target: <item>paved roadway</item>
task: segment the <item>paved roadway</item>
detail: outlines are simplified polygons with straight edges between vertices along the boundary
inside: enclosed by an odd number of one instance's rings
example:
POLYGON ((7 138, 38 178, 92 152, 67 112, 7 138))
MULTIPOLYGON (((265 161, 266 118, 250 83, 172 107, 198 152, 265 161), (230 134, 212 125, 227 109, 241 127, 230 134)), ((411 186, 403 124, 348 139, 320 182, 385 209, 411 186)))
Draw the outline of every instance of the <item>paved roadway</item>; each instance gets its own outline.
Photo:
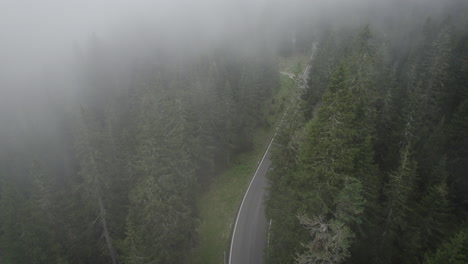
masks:
MULTIPOLYGON (((315 54, 317 48, 317 44, 315 43, 313 43, 311 51, 311 55, 304 71, 301 75, 300 78, 302 81, 302 83, 300 87, 298 88, 305 88, 306 84, 307 85, 309 70, 311 66, 310 65, 311 62, 315 54)), ((287 76, 294 81, 298 81, 298 77, 296 77, 296 75, 292 73, 280 71, 280 74, 286 75, 287 76)))
MULTIPOLYGON (((308 62, 306 67, 302 75, 303 86, 307 85, 308 77, 310 66, 310 64, 315 55, 317 48, 317 43, 313 43, 312 46, 312 50, 311 55, 308 62)), ((305 87, 300 87, 303 88, 305 87)))
POLYGON ((236 220, 232 237, 229 259, 230 264, 263 264, 263 255, 266 244, 267 222, 265 214, 265 200, 266 188, 268 184, 266 177, 267 172, 271 164, 270 155, 270 150, 274 137, 273 137, 252 179, 245 195, 242 201, 236 220))
MULTIPOLYGON (((270 155, 270 148, 276 134, 276 132, 269 144, 265 153, 261 160, 245 194, 240 207, 234 226, 230 248, 228 264, 262 264, 264 252, 267 241, 268 226, 265 214, 265 195, 267 190, 268 182, 266 176, 271 164, 270 155)), ((306 84, 309 65, 315 54, 316 48, 315 42, 312 48, 312 54, 308 64, 301 77, 306 84)), ((295 80, 294 75, 290 73, 280 72, 295 80)))

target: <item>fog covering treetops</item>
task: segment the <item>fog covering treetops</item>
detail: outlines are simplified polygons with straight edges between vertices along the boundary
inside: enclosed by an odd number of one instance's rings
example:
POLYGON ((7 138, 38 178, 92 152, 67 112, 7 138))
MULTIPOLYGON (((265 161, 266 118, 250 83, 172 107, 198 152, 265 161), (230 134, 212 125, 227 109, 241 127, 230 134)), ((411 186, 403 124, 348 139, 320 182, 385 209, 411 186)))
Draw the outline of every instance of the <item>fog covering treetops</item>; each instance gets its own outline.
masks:
POLYGON ((147 1, 6 1, 0 3, 0 218, 0 263, 190 263, 190 251, 197 243, 198 213, 195 204, 219 173, 230 166, 234 157, 251 149, 255 129, 273 126, 263 115, 263 106, 280 87, 278 57, 308 56, 313 43, 319 43, 309 74, 308 87, 302 91, 277 137, 270 180, 272 184, 267 213, 273 220, 270 246, 266 255, 268 263, 351 262, 438 263, 448 255, 461 263, 465 261, 466 219, 466 109, 466 19, 467 3, 463 1, 350 1, 209 0, 147 1))

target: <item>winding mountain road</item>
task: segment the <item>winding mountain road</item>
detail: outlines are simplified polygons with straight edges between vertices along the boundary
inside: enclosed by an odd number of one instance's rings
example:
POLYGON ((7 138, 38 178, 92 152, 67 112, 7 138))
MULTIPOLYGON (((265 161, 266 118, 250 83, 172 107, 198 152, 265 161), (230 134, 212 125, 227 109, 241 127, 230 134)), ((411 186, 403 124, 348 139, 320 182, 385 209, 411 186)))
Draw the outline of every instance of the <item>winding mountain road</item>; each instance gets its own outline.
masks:
POLYGON ((263 263, 263 255, 266 244, 267 220, 265 214, 265 202, 264 200, 268 183, 266 176, 268 170, 271 164, 270 155, 270 150, 274 137, 273 137, 251 181, 241 204, 236 220, 233 232, 230 250, 229 263, 234 264, 259 264, 263 263))
MULTIPOLYGON (((271 164, 270 155, 270 148, 276 135, 275 132, 258 166, 256 171, 251 180, 240 206, 235 222, 230 247, 228 264, 262 264, 264 252, 267 242, 268 222, 265 213, 265 196, 268 186, 268 182, 266 175, 271 164)), ((307 76, 310 62, 314 57, 316 49, 316 44, 314 43, 312 49, 312 53, 309 62, 301 76, 303 83, 307 83, 307 76)), ((292 73, 280 72, 295 80, 296 78, 292 73)))

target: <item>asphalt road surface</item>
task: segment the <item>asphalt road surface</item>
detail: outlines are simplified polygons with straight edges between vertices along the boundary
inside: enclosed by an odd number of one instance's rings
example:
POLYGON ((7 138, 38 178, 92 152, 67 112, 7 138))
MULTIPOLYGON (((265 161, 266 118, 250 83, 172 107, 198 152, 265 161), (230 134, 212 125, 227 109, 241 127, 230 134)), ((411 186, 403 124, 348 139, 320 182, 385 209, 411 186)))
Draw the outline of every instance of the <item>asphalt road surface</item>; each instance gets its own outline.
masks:
POLYGON ((270 147, 274 139, 272 139, 251 181, 243 200, 237 216, 233 233, 230 250, 229 261, 230 264, 262 264, 264 251, 266 244, 267 231, 268 227, 265 212, 265 199, 266 187, 268 184, 266 177, 267 172, 271 164, 270 157, 270 147))
MULTIPOLYGON (((276 132, 269 144, 265 153, 251 181, 242 201, 234 226, 230 248, 228 264, 262 264, 265 249, 267 241, 268 224, 265 214, 265 196, 268 186, 268 182, 266 175, 271 164, 270 155, 270 148, 275 137, 276 132)), ((312 53, 307 66, 301 76, 305 85, 307 81, 310 62, 315 55, 317 45, 314 43, 312 47, 312 53)), ((280 72, 294 80, 295 75, 285 72, 280 72)))

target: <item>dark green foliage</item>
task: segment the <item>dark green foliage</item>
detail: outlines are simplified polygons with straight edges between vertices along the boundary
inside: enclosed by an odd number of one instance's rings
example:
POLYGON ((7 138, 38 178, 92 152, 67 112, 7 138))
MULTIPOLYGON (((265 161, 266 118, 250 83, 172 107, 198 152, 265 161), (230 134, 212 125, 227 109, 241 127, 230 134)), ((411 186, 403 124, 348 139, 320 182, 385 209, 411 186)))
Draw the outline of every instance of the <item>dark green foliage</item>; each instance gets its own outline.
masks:
POLYGON ((398 252, 399 247, 393 248, 399 243, 399 238, 405 235, 411 228, 408 218, 412 213, 412 208, 411 199, 415 189, 416 168, 416 164, 410 154, 410 147, 406 146, 402 151, 399 166, 396 170, 391 172, 388 177, 388 181, 383 190, 383 194, 385 198, 382 220, 382 235, 380 239, 380 252, 379 257, 381 262, 388 262, 394 256, 405 254, 407 252, 398 252))
POLYGON ((126 222, 126 237, 124 243, 123 251, 127 263, 183 263, 185 253, 189 247, 194 227, 193 213, 191 207, 192 191, 195 181, 193 166, 190 158, 191 140, 189 136, 190 128, 186 119, 182 103, 179 99, 167 98, 156 99, 154 91, 148 90, 144 94, 145 101, 141 104, 140 122, 137 138, 137 145, 134 163, 130 172, 133 176, 131 180, 135 183, 130 192, 129 203, 129 212, 126 222))
POLYGON ((468 195, 466 191, 468 187, 468 180, 466 176, 467 171, 466 164, 468 164, 468 101, 466 98, 459 106, 453 117, 448 129, 449 139, 449 149, 448 154, 450 158, 448 161, 448 168, 450 172, 449 179, 452 183, 452 188, 454 191, 455 197, 458 204, 466 207, 468 204, 468 195))
POLYGON ((423 25, 412 25, 416 40, 403 44, 395 31, 386 40, 367 25, 356 31, 353 40, 332 38, 333 34, 326 34, 317 50, 316 61, 312 63, 308 88, 303 92, 301 106, 307 119, 291 128, 290 135, 306 132, 299 140, 279 134, 273 162, 274 169, 270 176, 272 186, 267 209, 272 220, 271 236, 275 241, 270 243, 268 263, 444 263, 452 259, 453 263, 465 263, 464 248, 466 244, 463 231, 453 236, 462 227, 466 217, 467 194, 466 97, 466 67, 466 32, 455 29, 448 19, 441 22, 430 19, 423 25), (336 70, 330 74, 329 66, 336 70))
POLYGON ((266 255, 268 263, 287 263, 292 261, 293 257, 287 253, 295 252, 301 248, 299 242, 306 242, 307 234, 300 231, 303 229, 297 220, 296 212, 301 204, 300 200, 291 199, 294 190, 291 188, 292 180, 288 175, 292 172, 297 170, 299 161, 299 151, 304 135, 302 127, 304 120, 299 94, 295 94, 280 126, 275 137, 275 147, 272 151, 272 159, 276 162, 272 172, 268 175, 271 181, 277 183, 271 186, 270 193, 274 195, 269 196, 267 211, 268 218, 276 219, 272 223, 270 229, 270 246, 266 255), (294 232, 283 232, 286 230, 294 230, 294 232))
POLYGON ((207 189, 215 176, 227 167, 235 156, 250 149, 255 129, 268 126, 263 113, 264 105, 279 86, 279 76, 271 54, 261 50, 254 56, 228 50, 218 51, 191 59, 135 67, 131 82, 120 87, 112 79, 104 44, 95 40, 85 64, 86 89, 81 90, 82 105, 70 113, 66 113, 59 134, 61 140, 49 139, 53 146, 60 143, 65 146, 57 149, 40 142, 40 137, 27 137, 36 147, 14 142, 6 144, 0 151, 0 263, 190 263, 189 251, 196 243, 197 212, 195 205, 200 194, 207 189), (37 159, 31 169, 27 166, 37 159), (10 163, 5 157, 12 157, 10 163))
MULTIPOLYGON (((267 214, 272 221, 266 261, 272 263, 467 263, 467 239, 466 222, 468 203, 468 34, 463 17, 422 19, 415 12, 415 18, 364 26, 356 30, 347 26, 333 25, 339 31, 325 30, 310 66, 309 80, 305 89, 298 89, 291 102, 273 102, 284 105, 287 114, 277 132, 273 146, 267 214)), ((218 173, 230 165, 234 156, 251 149, 255 128, 270 126, 264 118, 263 105, 279 87, 279 75, 272 55, 261 45, 244 52, 221 49, 188 58, 170 58, 161 51, 128 67, 132 77, 128 82, 114 77, 114 61, 105 44, 94 37, 88 54, 81 58, 84 82, 78 97, 82 106, 65 113, 47 105, 48 111, 55 112, 42 130, 35 129, 34 122, 17 131, 13 127, 6 129, 11 140, 0 142, 0 263, 191 263, 189 251, 197 242, 196 232, 197 222, 196 200, 218 173)), ((303 38, 301 48, 310 46, 303 38)))
MULTIPOLYGON (((320 219, 333 225, 331 236, 343 233, 343 244, 345 240, 347 245, 336 245, 343 256, 336 255, 337 259, 332 259, 333 252, 327 252, 327 247, 314 246, 317 242, 310 242, 306 244, 306 251, 298 256, 298 262, 303 263, 308 263, 314 259, 331 263, 338 263, 348 257, 351 238, 355 236, 353 229, 362 222, 364 209, 370 205, 363 196, 372 197, 364 188, 363 181, 368 190, 372 189, 368 184, 376 175, 372 173, 372 159, 368 158, 363 160, 361 150, 365 150, 372 158, 372 151, 366 142, 360 143, 360 137, 358 133, 360 121, 356 118, 359 113, 355 103, 358 94, 352 87, 349 67, 342 61, 330 78, 329 86, 317 111, 317 115, 306 126, 304 142, 297 154, 298 158, 297 167, 291 175, 289 180, 285 182, 287 171, 280 183, 287 189, 280 194, 291 201, 287 206, 291 208, 294 215, 303 214, 313 216, 309 218, 304 215, 301 219, 320 219), (371 163, 363 165, 364 161, 371 163)), ((272 215, 274 220, 281 223, 295 222, 291 215, 283 214, 272 215)), ((294 244, 295 251, 304 252, 299 246, 304 239, 290 242, 294 244)), ((279 255, 278 260, 285 262, 292 262, 292 256, 279 255)), ((317 238, 317 233, 311 232, 312 239, 327 240, 324 238, 317 238)), ((289 231, 283 230, 272 230, 273 236, 275 231, 280 233, 289 231)), ((271 254, 288 254, 284 250, 271 254)), ((272 257, 271 262, 275 263, 277 259, 272 257)), ((273 189, 273 195, 270 201, 275 201, 273 189)), ((275 162, 283 163, 273 157, 275 162)), ((276 167, 273 175, 277 174, 276 167)), ((284 236, 276 238, 282 240, 284 236)), ((301 232, 296 226, 295 230, 301 232)))
POLYGON ((55 188, 54 179, 44 171, 38 162, 34 162, 30 169, 30 175, 32 182, 29 194, 23 193, 18 182, 11 178, 4 178, 2 185, 2 198, 0 201, 1 218, 0 223, 0 248, 2 252, 9 252, 3 255, 3 260, 7 263, 67 263, 65 249, 61 243, 59 234, 53 231, 58 227, 54 226, 59 223, 55 218, 57 215, 57 210, 55 201, 58 197, 53 188, 55 188))
POLYGON ((305 92, 301 95, 305 103, 303 106, 305 115, 308 120, 313 116, 314 107, 321 101, 321 98, 328 86, 329 78, 334 69, 339 62, 340 58, 344 55, 344 49, 341 47, 337 47, 339 44, 334 33, 332 32, 328 32, 321 42, 318 44, 315 56, 311 63, 310 70, 308 74, 309 77, 305 92))
POLYGON ((435 253, 429 254, 426 255, 424 263, 427 264, 440 264, 444 263, 457 264, 468 263, 468 254, 467 256, 468 248, 468 234, 465 228, 457 233, 447 241, 440 246, 435 253))

